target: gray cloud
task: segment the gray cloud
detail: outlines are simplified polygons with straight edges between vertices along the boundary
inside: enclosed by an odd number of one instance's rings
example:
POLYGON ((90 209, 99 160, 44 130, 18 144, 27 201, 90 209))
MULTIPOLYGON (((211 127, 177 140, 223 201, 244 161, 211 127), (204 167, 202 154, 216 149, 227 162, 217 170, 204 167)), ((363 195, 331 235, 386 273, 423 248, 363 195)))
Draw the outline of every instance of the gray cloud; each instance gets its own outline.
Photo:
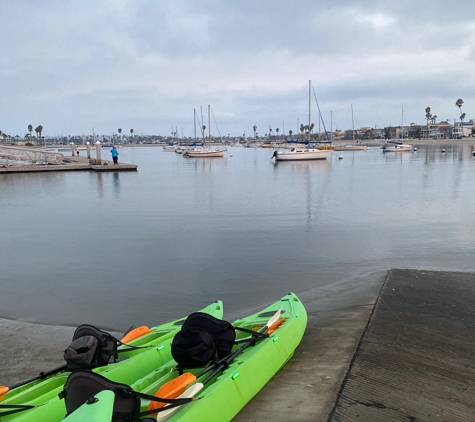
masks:
MULTIPOLYGON (((426 1, 371 1, 367 2, 347 1, 241 1, 165 2, 121 0, 69 2, 57 1, 41 2, 20 0, 0 2, 2 28, 0 130, 13 134, 24 134, 28 124, 43 124, 46 135, 87 132, 94 126, 96 132, 110 133, 120 127, 133 127, 136 132, 169 134, 172 125, 182 128, 185 135, 193 129, 193 109, 211 104, 222 133, 251 133, 254 123, 262 135, 268 126, 289 128, 307 120, 307 83, 312 80, 325 120, 329 120, 330 109, 340 129, 351 127, 350 105, 354 106, 356 126, 381 126, 400 123, 400 111, 403 103, 407 122, 424 123, 424 108, 429 105, 442 118, 459 118, 455 100, 462 96, 468 118, 475 117, 473 70, 474 61, 475 21, 468 12, 470 3, 466 1, 449 8, 426 1)), ((315 102, 312 120, 317 124, 315 102)))

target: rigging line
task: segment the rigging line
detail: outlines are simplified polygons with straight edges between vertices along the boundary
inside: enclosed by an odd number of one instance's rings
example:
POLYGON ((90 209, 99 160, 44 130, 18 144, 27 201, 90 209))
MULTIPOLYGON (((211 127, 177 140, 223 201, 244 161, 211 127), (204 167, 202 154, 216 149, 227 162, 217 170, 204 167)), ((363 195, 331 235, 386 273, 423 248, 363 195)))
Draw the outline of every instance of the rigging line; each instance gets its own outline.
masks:
POLYGON ((323 120, 319 106, 318 101, 316 96, 315 91, 312 86, 312 89, 319 113, 319 116, 323 125, 325 133, 325 137, 327 141, 329 141, 327 132, 324 121, 323 120))
POLYGON ((213 111, 212 110, 210 106, 210 108, 211 114, 217 130, 221 140, 223 143, 223 140, 218 127, 217 124, 213 111))
POLYGON ((200 121, 200 117, 199 117, 198 113, 196 113, 196 117, 199 125, 200 131, 202 135, 203 140, 204 138, 204 136, 203 123, 204 122, 200 121))

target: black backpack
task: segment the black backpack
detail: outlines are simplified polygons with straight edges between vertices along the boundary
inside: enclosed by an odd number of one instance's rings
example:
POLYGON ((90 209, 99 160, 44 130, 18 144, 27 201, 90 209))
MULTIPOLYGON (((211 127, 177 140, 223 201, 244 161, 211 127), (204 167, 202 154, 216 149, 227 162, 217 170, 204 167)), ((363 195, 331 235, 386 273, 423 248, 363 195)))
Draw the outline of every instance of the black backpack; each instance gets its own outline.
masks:
POLYGON ((201 367, 211 361, 217 361, 229 355, 235 342, 236 335, 235 330, 231 323, 216 318, 206 313, 196 312, 188 316, 181 329, 175 336, 171 345, 172 358, 176 361, 180 369, 201 367))

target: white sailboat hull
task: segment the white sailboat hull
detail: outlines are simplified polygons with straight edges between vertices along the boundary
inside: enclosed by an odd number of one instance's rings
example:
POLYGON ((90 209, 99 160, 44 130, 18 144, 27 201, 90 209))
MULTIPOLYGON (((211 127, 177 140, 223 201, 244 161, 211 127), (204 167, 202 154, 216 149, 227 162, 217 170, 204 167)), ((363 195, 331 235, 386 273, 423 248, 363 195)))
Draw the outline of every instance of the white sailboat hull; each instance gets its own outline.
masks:
POLYGON ((207 150, 208 149, 204 149, 202 150, 189 150, 184 153, 184 157, 185 156, 192 158, 198 158, 217 157, 224 157, 225 153, 225 150, 215 150, 211 149, 207 150))
POLYGON ((333 150, 304 149, 296 149, 292 151, 275 151, 274 156, 276 161, 293 161, 316 160, 323 160, 330 156, 333 150))
POLYGON ((412 145, 402 144, 396 144, 398 145, 390 146, 385 146, 385 148, 383 148, 383 152, 398 152, 411 151, 413 150, 413 146, 412 145))

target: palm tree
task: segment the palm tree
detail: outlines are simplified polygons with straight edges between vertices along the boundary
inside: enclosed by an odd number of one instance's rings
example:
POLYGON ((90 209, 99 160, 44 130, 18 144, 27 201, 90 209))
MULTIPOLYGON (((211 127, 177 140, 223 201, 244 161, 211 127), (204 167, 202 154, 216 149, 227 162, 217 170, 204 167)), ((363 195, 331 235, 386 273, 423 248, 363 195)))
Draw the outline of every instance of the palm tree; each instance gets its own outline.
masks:
MULTIPOLYGON (((461 127, 462 137, 463 135, 463 120, 466 116, 464 112, 463 114, 461 108, 464 103, 464 101, 460 98, 455 102, 456 107, 458 107, 461 114, 460 118, 461 122, 461 127)), ((455 126, 455 121, 454 123, 454 128, 455 126)))
POLYGON ((253 126, 254 136, 254 141, 256 141, 256 134, 257 126, 255 125, 253 126))
POLYGON ((30 134, 30 138, 33 130, 33 127, 30 123, 28 126, 28 130, 30 134))
POLYGON ((303 133, 305 129, 305 126, 302 124, 300 124, 300 132, 302 132, 303 133))
POLYGON ((275 130, 277 134, 278 137, 279 132, 279 128, 276 128, 275 130))
POLYGON ((291 137, 293 132, 291 131, 293 130, 289 130, 289 136, 291 137))
POLYGON ((122 132, 122 128, 118 128, 118 132, 120 136, 122 132))
POLYGON ((429 134, 428 125, 429 121, 432 117, 431 113, 431 109, 430 107, 426 107, 425 111, 426 113, 425 118, 426 116, 426 121, 427 131, 426 135, 427 139, 429 138, 429 134))
POLYGON ((133 136, 134 130, 133 129, 130 129, 130 133, 133 140, 133 136))

